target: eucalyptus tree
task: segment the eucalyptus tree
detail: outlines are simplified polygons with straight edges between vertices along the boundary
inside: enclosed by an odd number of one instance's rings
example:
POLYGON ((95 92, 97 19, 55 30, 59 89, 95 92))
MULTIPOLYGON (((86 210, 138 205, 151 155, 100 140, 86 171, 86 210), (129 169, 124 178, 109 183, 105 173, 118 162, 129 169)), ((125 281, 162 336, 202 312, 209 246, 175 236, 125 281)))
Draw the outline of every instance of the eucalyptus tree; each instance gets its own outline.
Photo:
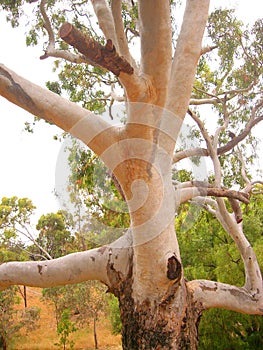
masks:
POLYGON ((203 310, 218 307, 249 314, 263 314, 263 289, 261 273, 255 253, 243 230, 241 203, 248 203, 259 181, 251 177, 245 168, 253 158, 254 145, 250 130, 262 120, 262 46, 262 20, 258 20, 251 29, 244 28, 231 10, 217 10, 209 15, 209 0, 186 0, 183 16, 178 15, 178 2, 155 0, 154 4, 147 0, 133 1, 107 0, 77 1, 22 0, 17 2, 2 1, 1 4, 13 26, 18 25, 24 12, 29 10, 32 18, 27 44, 35 44, 43 35, 45 48, 41 59, 56 58, 56 66, 59 70, 60 82, 49 82, 48 86, 53 92, 41 88, 2 65, 0 69, 0 91, 2 96, 36 116, 54 124, 84 142, 108 167, 126 201, 130 218, 130 226, 126 233, 112 244, 45 262, 12 262, 0 265, 0 287, 5 288, 13 284, 22 284, 43 287, 76 283, 94 279, 102 282, 118 297, 122 322, 123 349, 196 349, 198 345, 197 326, 203 310), (184 268, 175 231, 174 219, 180 204, 191 201, 206 209, 218 220, 234 242, 244 263, 245 279, 242 286, 203 279, 187 281, 184 276, 184 268), (202 165, 203 158, 210 159, 211 174, 181 182, 172 175, 172 169, 187 157, 202 165), (113 125, 99 115, 108 103, 110 116, 113 104, 122 102, 125 109, 125 125, 113 125), (193 121, 186 134, 180 140, 180 131, 186 119, 193 121))

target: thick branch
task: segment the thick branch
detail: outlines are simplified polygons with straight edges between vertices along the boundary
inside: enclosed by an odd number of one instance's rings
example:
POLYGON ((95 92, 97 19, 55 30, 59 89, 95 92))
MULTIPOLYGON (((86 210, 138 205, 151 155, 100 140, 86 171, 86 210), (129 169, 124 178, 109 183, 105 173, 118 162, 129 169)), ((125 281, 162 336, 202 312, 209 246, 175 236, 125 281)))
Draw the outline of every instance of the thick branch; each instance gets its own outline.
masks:
POLYGON ((25 285, 45 288, 60 285, 73 284, 83 282, 89 280, 98 280, 109 286, 109 288, 116 288, 118 283, 128 275, 130 267, 130 257, 129 248, 131 244, 130 235, 126 234, 116 241, 110 246, 105 246, 87 251, 70 254, 57 259, 42 261, 10 262, 4 263, 0 265, 0 291, 12 285, 25 285))
POLYGON ((189 103, 193 86, 197 64, 200 57, 201 45, 205 27, 207 20, 210 0, 200 0, 192 1, 188 0, 187 2, 180 34, 178 38, 176 50, 173 63, 167 102, 167 109, 173 112, 179 118, 184 119, 189 103))
POLYGON ((249 314, 254 314, 263 315, 263 296, 261 291, 259 291, 254 294, 251 293, 244 288, 237 287, 222 283, 205 280, 195 280, 193 281, 187 282, 187 286, 191 291, 195 302, 202 305, 203 309, 216 308, 220 308, 232 310, 238 312, 249 314))
POLYGON ((171 28, 171 23, 170 4, 168 0, 155 0, 153 5, 152 1, 144 0, 138 1, 139 9, 139 20, 141 44, 141 71, 148 76, 150 76, 154 82, 157 92, 157 101, 154 103, 163 107, 167 96, 167 90, 172 61, 171 28))
POLYGON ((75 48, 84 55, 91 61, 100 66, 112 72, 117 76, 119 76, 121 72, 131 75, 134 71, 132 66, 122 57, 117 53, 115 47, 110 39, 107 40, 107 44, 103 46, 87 35, 84 34, 77 29, 69 23, 62 24, 60 31, 60 37, 66 42, 75 48))
POLYGON ((23 285, 39 287, 52 287, 56 285, 62 285, 78 283, 89 280, 96 279, 101 281, 106 284, 109 284, 109 280, 107 274, 107 265, 109 258, 109 250, 95 249, 83 252, 75 253, 54 260, 19 262, 11 262, 0 264, 0 288, 5 288, 12 285, 23 285))
POLYGON ((245 285, 246 290, 250 293, 263 293, 263 286, 261 273, 257 259, 252 247, 243 232, 242 223, 238 224, 235 217, 236 213, 230 214, 227 209, 225 203, 221 198, 217 198, 218 209, 217 212, 217 217, 220 222, 226 231, 231 237, 235 243, 238 250, 243 260, 245 271, 246 280, 245 285))
POLYGON ((81 140, 91 148, 95 153, 100 154, 111 144, 116 141, 118 130, 94 114, 76 104, 69 101, 46 89, 40 87, 21 77, 3 65, 0 65, 0 95, 32 114, 56 125, 65 131, 70 133, 81 140))

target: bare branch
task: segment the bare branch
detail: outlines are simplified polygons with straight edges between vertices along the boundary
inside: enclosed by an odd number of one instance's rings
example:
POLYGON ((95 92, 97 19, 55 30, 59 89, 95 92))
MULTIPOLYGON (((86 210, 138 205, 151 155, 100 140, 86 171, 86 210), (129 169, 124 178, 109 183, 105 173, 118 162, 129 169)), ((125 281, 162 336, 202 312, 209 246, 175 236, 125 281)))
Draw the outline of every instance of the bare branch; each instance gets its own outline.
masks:
POLYGON ((110 289, 116 288, 121 279, 126 277, 129 272, 130 255, 129 248, 131 244, 129 232, 109 246, 106 246, 82 252, 74 253, 61 257, 57 259, 42 261, 12 262, 4 263, 0 265, 0 291, 12 285, 23 285, 46 288, 61 285, 80 283, 89 280, 98 280, 108 285, 110 289))
POLYGON ((243 192, 239 192, 234 190, 230 190, 221 188, 217 188, 204 186, 195 186, 189 187, 191 186, 179 189, 178 190, 178 195, 180 199, 180 204, 192 199, 196 197, 197 196, 204 196, 223 197, 231 199, 238 200, 246 204, 250 203, 249 202, 249 196, 243 192))
POLYGON ((168 1, 159 0, 155 0, 154 5, 147 0, 142 0, 138 2, 139 10, 139 20, 141 44, 141 71, 146 75, 151 77, 156 87, 156 99, 155 104, 163 107, 165 103, 170 72, 172 61, 171 28, 170 13, 170 5, 168 1))
MULTIPOLYGON (((189 109, 188 108, 188 113, 197 124, 202 134, 207 145, 207 147, 208 151, 213 163, 214 169, 215 181, 214 179, 215 185, 215 186, 220 187, 221 183, 221 167, 217 153, 217 136, 216 134, 213 141, 211 137, 210 137, 203 123, 198 116, 189 109)), ((219 135, 220 130, 218 129, 216 133, 218 132, 219 135)))
POLYGON ((244 265, 245 269, 246 280, 244 288, 250 293, 259 293, 263 294, 263 286, 261 273, 256 256, 251 246, 243 232, 242 223, 238 224, 234 213, 230 214, 227 210, 225 203, 221 198, 217 198, 218 208, 217 217, 226 231, 232 238, 235 243, 238 250, 243 260, 244 265))
POLYGON ((47 51, 49 51, 49 47, 52 51, 55 47, 55 38, 54 33, 52 29, 51 23, 48 17, 46 12, 45 7, 47 3, 47 0, 41 0, 40 7, 40 11, 44 21, 44 28, 47 30, 49 39, 49 43, 47 49, 47 51))
POLYGON ((246 168, 244 158, 241 151, 239 147, 237 147, 237 151, 238 159, 240 160, 241 164, 241 173, 242 177, 246 184, 247 186, 250 182, 250 181, 246 173, 246 168))
POLYGON ((195 302, 202 305, 203 309, 216 308, 220 308, 227 309, 243 313, 263 315, 263 295, 261 291, 256 291, 256 293, 251 292, 242 287, 238 287, 222 283, 205 280, 194 280, 186 283, 192 294, 195 302))
POLYGON ((230 204, 235 216, 236 221, 238 224, 242 222, 243 218, 242 211, 239 203, 236 199, 232 198, 228 198, 230 204))
POLYGON ((213 98, 208 98, 204 99, 206 98, 199 99, 191 98, 189 104, 190 105, 206 105, 204 104, 219 105, 217 104, 221 102, 221 100, 220 99, 216 97, 211 97, 213 98))
POLYGON ((39 58, 42 59, 47 59, 45 58, 52 57, 61 58, 73 63, 89 63, 89 61, 82 55, 76 55, 67 50, 59 50, 55 48, 55 36, 52 27, 51 23, 45 9, 46 3, 47 5, 47 0, 41 0, 40 7, 40 11, 42 15, 44 22, 44 27, 47 31, 49 39, 48 45, 46 49, 44 54, 39 58))
POLYGON ((254 189, 256 185, 263 185, 263 181, 257 180, 258 181, 254 181, 246 185, 246 186, 243 191, 249 194, 251 193, 254 194, 259 194, 263 193, 263 189, 258 191, 257 190, 255 191, 254 189))
MULTIPOLYGON (((255 119, 251 118, 247 124, 244 129, 239 135, 232 139, 225 145, 217 149, 217 154, 220 155, 224 154, 232 149, 239 143, 247 137, 253 127, 261 121, 263 120, 263 116, 260 116, 255 119)), ((174 163, 186 158, 196 156, 209 156, 209 153, 207 149, 203 148, 193 148, 195 149, 191 149, 183 151, 178 152, 174 155, 173 159, 174 163)))
POLYGON ((56 125, 65 131, 70 133, 81 140, 91 148, 98 155, 102 153, 109 144, 115 143, 118 133, 118 128, 112 126, 101 118, 74 103, 69 101, 58 95, 46 89, 40 87, 21 77, 3 65, 0 65, 0 95, 4 97, 11 102, 19 106, 35 116, 45 120, 56 125))
POLYGON ((192 91, 197 64, 200 57, 202 39, 208 15, 209 5, 210 1, 206 0, 188 1, 187 2, 180 34, 178 38, 177 45, 173 61, 169 87, 166 108, 174 113, 179 118, 184 119, 187 111, 192 91))
POLYGON ((218 47, 217 45, 212 45, 214 46, 206 46, 201 49, 201 55, 203 55, 207 53, 212 51, 218 47))
POLYGON ((20 233, 26 237, 34 244, 38 247, 40 251, 44 254, 45 258, 50 259, 48 260, 52 259, 51 255, 40 245, 38 243, 28 229, 25 225, 21 225, 22 227, 25 231, 20 230, 17 228, 16 227, 16 231, 20 233))
POLYGON ((62 285, 78 283, 92 279, 96 279, 100 280, 106 284, 109 284, 107 273, 107 263, 109 258, 109 254, 108 250, 105 251, 97 249, 88 251, 75 253, 56 259, 43 261, 13 262, 4 263, 0 265, 0 287, 5 288, 12 285, 23 285, 39 287, 52 287, 56 285, 62 285))
POLYGON ((108 1, 104 0, 92 0, 91 3, 92 1, 93 8, 98 20, 99 26, 103 33, 106 39, 111 41, 118 51, 119 51, 118 41, 117 41, 114 23, 113 16, 108 4, 108 1))
POLYGON ((117 41, 120 55, 122 56, 132 65, 136 72, 137 72, 138 69, 135 62, 130 53, 129 47, 128 46, 128 42, 125 34, 121 10, 122 6, 122 0, 112 0, 111 5, 113 18, 115 27, 116 35, 116 39, 117 41))

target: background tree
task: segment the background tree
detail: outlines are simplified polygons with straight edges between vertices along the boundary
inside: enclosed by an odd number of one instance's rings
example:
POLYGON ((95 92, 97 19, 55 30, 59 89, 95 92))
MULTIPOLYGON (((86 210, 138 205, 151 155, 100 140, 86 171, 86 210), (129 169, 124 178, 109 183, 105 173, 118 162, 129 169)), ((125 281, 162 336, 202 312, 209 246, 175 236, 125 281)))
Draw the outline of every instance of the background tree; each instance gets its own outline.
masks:
POLYGON ((243 28, 231 10, 214 11, 208 19, 209 0, 187 0, 179 35, 173 18, 177 7, 177 2, 156 0, 154 6, 147 0, 134 1, 105 0, 77 3, 42 0, 12 3, 8 1, 0 3, 12 25, 17 25, 27 5, 36 16, 26 40, 30 44, 36 44, 43 29, 47 40, 42 59, 50 57, 63 58, 63 64, 55 62, 60 72, 61 83, 49 81, 50 92, 33 84, 2 65, 0 69, 0 92, 2 96, 36 116, 56 125, 83 141, 107 166, 126 202, 130 218, 130 226, 125 235, 109 245, 43 262, 12 262, 0 265, 0 281, 2 288, 19 283, 43 287, 76 283, 88 280, 100 280, 118 297, 121 312, 123 349, 197 349, 197 325, 203 311, 215 307, 251 314, 263 315, 263 289, 260 269, 255 253, 245 235, 241 203, 248 204, 257 183, 245 169, 245 165, 253 160, 254 140, 250 135, 252 128, 262 120, 262 20, 258 20, 250 29, 243 28), (174 225, 174 217, 180 205, 188 201, 193 201, 215 216, 236 246, 244 265, 245 280, 236 285, 226 282, 203 279, 186 280, 174 225), (172 173, 175 163, 192 156, 196 165, 209 156, 212 174, 181 182, 173 180, 172 173), (92 111, 95 104, 97 112, 102 112, 107 102, 111 113, 113 100, 124 101, 125 125, 113 125, 92 111), (140 58, 133 58, 129 47, 136 41, 140 43, 140 58), (189 121, 189 130, 183 138, 178 136, 185 119, 189 121), (217 121, 209 126, 210 114, 217 121), (90 19, 95 15, 98 25, 90 19), (66 92, 71 102, 64 98, 66 92), (183 144, 191 145, 187 150, 183 144))
POLYGON ((72 233, 70 229, 72 230, 72 223, 66 216, 66 212, 60 211, 56 213, 49 213, 41 216, 37 223, 36 228, 39 232, 38 236, 36 239, 37 244, 46 250, 52 258, 57 258, 62 256, 71 251, 70 247, 72 245, 74 238, 72 233))
POLYGON ((86 328, 92 322, 92 326, 94 339, 94 346, 97 350, 99 341, 96 328, 98 319, 101 315, 105 315, 108 303, 108 299, 105 294, 106 291, 104 286, 95 281, 89 281, 78 284, 60 287, 47 288, 42 290, 43 299, 53 304, 55 311, 57 324, 57 328, 59 331, 59 325, 64 324, 63 318, 66 310, 66 315, 71 322, 74 322, 74 327, 86 328))

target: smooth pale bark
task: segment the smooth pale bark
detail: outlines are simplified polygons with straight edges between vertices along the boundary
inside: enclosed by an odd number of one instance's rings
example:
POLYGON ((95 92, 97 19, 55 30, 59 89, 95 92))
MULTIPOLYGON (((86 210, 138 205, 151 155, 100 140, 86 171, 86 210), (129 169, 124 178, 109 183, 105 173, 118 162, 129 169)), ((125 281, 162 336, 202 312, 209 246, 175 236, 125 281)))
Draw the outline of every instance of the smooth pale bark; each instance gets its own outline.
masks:
POLYGON ((51 123, 56 125, 65 131, 70 133, 81 140, 91 148, 95 153, 100 154, 111 144, 116 142, 118 133, 118 128, 114 127, 98 116, 74 103, 67 100, 58 95, 31 82, 23 78, 1 64, 0 67, 0 94, 8 100, 32 114, 51 123))
POLYGON ((141 71, 152 79, 153 83, 156 88, 156 100, 154 104, 163 107, 166 100, 168 84, 172 60, 172 47, 171 32, 170 15, 171 17, 170 8, 170 2, 167 0, 155 0, 153 5, 149 0, 142 0, 138 2, 139 8, 139 18, 141 42, 141 71))
MULTIPOLYGON (((182 122, 187 112, 195 76, 196 66, 202 50, 201 44, 209 7, 209 0, 188 0, 174 58, 171 49, 170 1, 156 0, 153 5, 149 0, 140 0, 139 5, 139 16, 142 54, 140 71, 136 69, 129 74, 120 69, 118 78, 125 91, 127 114, 127 124, 122 127, 113 127, 90 112, 62 98, 23 79, 4 66, 0 66, 0 95, 38 117, 53 123, 82 140, 100 157, 113 172, 124 195, 129 209, 131 224, 128 234, 110 246, 71 255, 50 261, 40 262, 7 263, 0 266, 0 288, 18 283, 46 287, 60 284, 75 283, 90 279, 98 279, 109 286, 109 290, 119 298, 123 328, 123 346, 124 350, 149 349, 197 349, 197 324, 202 311, 210 307, 223 307, 247 313, 263 314, 262 299, 262 280, 258 264, 252 249, 243 234, 242 226, 237 224, 235 217, 227 212, 222 199, 208 201, 209 210, 216 216, 235 241, 245 264, 246 276, 245 286, 240 288, 210 281, 185 282, 174 226, 174 215, 180 202, 204 194, 198 186, 189 189, 183 186, 174 190, 171 173, 173 151, 182 122)), ((113 0, 111 10, 106 0, 94 0, 93 5, 100 26, 106 38, 112 40, 117 48, 129 58, 129 54, 120 19, 120 1, 113 0)), ((195 118, 209 146, 205 151, 212 154, 219 186, 220 172, 215 145, 200 122, 195 118)), ((208 189, 212 195, 227 193, 219 188, 208 189)), ((51 23, 44 15, 46 24, 51 23)), ((41 11, 45 14, 44 6, 41 11)), ((51 42, 53 37, 50 31, 51 42)))
POLYGON ((178 38, 175 54, 173 61, 166 105, 166 108, 174 113, 179 118, 184 119, 188 107, 194 81, 197 64, 200 56, 202 45, 202 40, 206 22, 207 20, 210 0, 188 0, 187 2, 180 34, 178 38))
POLYGON ((12 285, 25 285, 46 288, 58 285, 74 284, 90 280, 98 280, 107 285, 109 289, 116 288, 115 283, 122 279, 126 279, 130 269, 131 239, 129 232, 109 246, 105 246, 98 248, 82 252, 74 253, 52 260, 39 261, 11 262, 0 264, 0 291, 12 285))
POLYGON ((193 298, 196 302, 201 304, 203 309, 216 308, 222 308, 227 309, 238 312, 249 314, 254 314, 263 315, 263 299, 262 292, 251 293, 246 289, 242 287, 238 287, 218 282, 211 281, 205 280, 195 280, 187 282, 187 286, 192 292, 193 298))

